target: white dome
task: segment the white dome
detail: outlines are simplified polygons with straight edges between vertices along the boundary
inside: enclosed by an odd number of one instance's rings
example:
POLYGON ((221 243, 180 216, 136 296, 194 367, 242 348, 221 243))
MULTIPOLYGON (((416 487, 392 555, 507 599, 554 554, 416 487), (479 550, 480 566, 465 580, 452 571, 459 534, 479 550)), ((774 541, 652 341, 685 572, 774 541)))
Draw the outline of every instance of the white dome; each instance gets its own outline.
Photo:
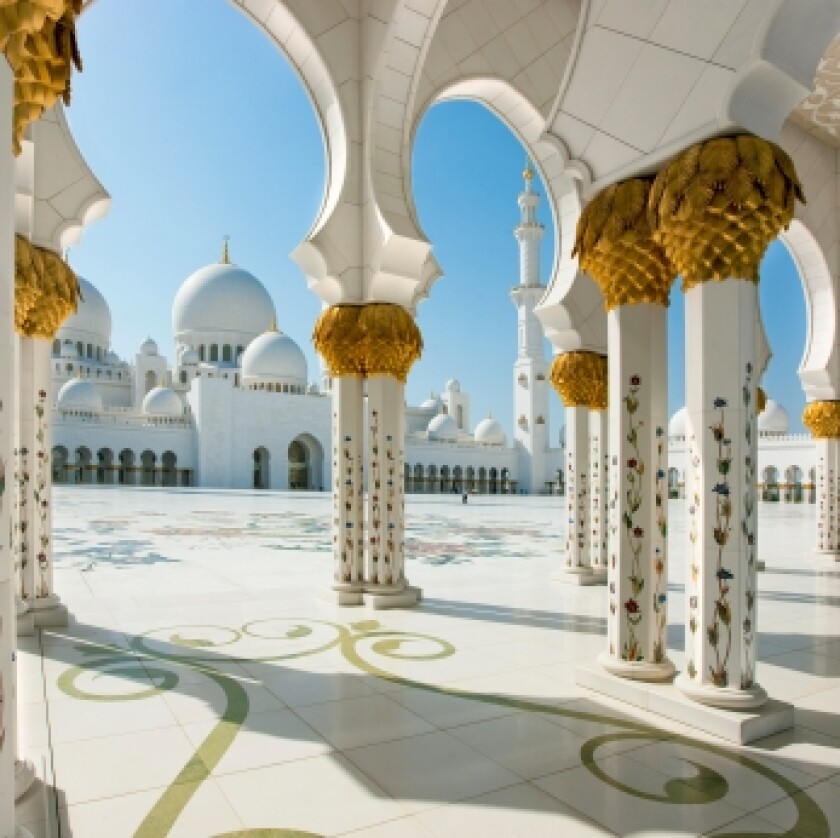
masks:
POLYGON ((241 368, 243 380, 286 383, 296 385, 305 386, 307 381, 307 365, 305 357, 295 341, 281 332, 273 330, 262 334, 249 344, 242 355, 241 368))
POLYGON ((500 423, 489 416, 478 424, 475 430, 474 437, 477 442, 496 445, 504 445, 506 440, 505 433, 500 423))
POLYGON ((442 406, 442 402, 440 398, 433 393, 432 392, 430 398, 421 403, 420 408, 422 410, 432 410, 437 414, 440 410, 442 406))
POLYGON ((773 399, 767 399, 764 411, 759 414, 757 421, 759 433, 766 434, 784 434, 789 432, 790 423, 789 416, 785 408, 773 399))
POLYGON ((154 356, 158 355, 158 347, 155 341, 150 337, 149 337, 140 345, 140 353, 149 356, 154 356))
POLYGON ((73 378, 65 383, 58 392, 57 401, 59 410, 71 410, 97 413, 102 411, 103 405, 102 397, 96 386, 88 380, 73 378))
POLYGON ((457 425, 451 415, 442 413, 434 417, 429 423, 427 428, 428 438, 432 440, 445 441, 456 441, 459 433, 457 425))
POLYGON ((445 389, 449 392, 460 392, 460 382, 456 379, 450 379, 446 382, 445 389))
POLYGON ((194 348, 189 347, 181 354, 181 365, 198 365, 200 361, 199 354, 194 348))
POLYGON ((685 437, 687 432, 687 408, 684 406, 673 414, 670 420, 668 433, 670 437, 685 437))
POLYGON ((110 350, 105 354, 105 361, 110 364, 120 364, 120 358, 114 351, 110 350))
POLYGON ((95 343, 107 347, 110 343, 112 324, 110 309, 102 294, 89 282, 83 278, 79 277, 80 296, 77 311, 64 321, 57 333, 56 337, 62 340, 69 339, 95 343))
POLYGON ((184 411, 183 404, 175 392, 169 388, 158 386, 149 391, 144 398, 142 406, 143 413, 150 416, 167 417, 181 417, 184 411))
POLYGON ((217 263, 203 267, 186 279, 177 292, 172 309, 172 322, 175 339, 189 344, 194 336, 208 335, 231 336, 232 341, 247 342, 267 330, 275 317, 275 308, 267 291, 261 282, 249 272, 232 264, 217 263))

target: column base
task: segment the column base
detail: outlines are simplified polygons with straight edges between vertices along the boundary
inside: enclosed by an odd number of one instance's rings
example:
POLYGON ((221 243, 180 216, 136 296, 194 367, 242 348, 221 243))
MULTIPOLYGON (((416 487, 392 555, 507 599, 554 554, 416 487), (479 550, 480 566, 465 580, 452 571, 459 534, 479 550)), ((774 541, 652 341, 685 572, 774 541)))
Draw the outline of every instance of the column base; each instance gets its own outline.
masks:
POLYGON ((15 801, 20 800, 26 793, 32 785, 35 778, 35 769, 33 763, 28 760, 15 760, 14 770, 15 774, 14 782, 15 788, 15 801))
POLYGON ((16 633, 17 637, 26 637, 34 635, 35 627, 34 617, 29 608, 26 602, 16 597, 16 633))
POLYGON ((14 838, 35 838, 29 830, 22 826, 17 826, 16 829, 14 838))
POLYGON ((567 567, 561 573, 553 575, 555 580, 565 584, 581 586, 607 585, 607 568, 602 569, 589 566, 583 567, 567 567))
POLYGON ((46 597, 33 599, 29 603, 29 612, 32 616, 36 627, 67 627, 69 619, 68 610, 57 595, 53 594, 46 597))
POLYGON ((671 681, 676 671, 673 663, 667 657, 662 663, 654 663, 643 661, 625 661, 614 657, 603 651, 597 658, 598 663, 609 673, 625 679, 656 682, 671 681))
POLYGON ((422 592, 420 588, 406 585, 400 589, 389 586, 372 586, 365 589, 364 600, 365 604, 377 610, 385 609, 413 607, 419 603, 422 598, 422 592))
POLYGON ((377 610, 382 609, 412 607, 418 604, 422 598, 422 589, 405 584, 400 586, 358 585, 343 585, 335 584, 327 594, 327 598, 342 607, 350 607, 366 605, 377 610))
POLYGON ((748 689, 743 689, 731 687, 716 687, 697 683, 682 673, 675 681, 675 685, 686 697, 703 704, 728 710, 748 710, 760 707, 767 702, 768 696, 765 690, 757 684, 748 689))

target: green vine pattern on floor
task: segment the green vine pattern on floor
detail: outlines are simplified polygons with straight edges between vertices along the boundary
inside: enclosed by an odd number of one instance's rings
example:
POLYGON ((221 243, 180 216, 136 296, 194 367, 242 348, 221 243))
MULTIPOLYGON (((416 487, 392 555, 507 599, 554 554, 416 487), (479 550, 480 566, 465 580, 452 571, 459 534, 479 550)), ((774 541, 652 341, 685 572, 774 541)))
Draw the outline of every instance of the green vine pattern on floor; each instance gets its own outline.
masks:
MULTIPOLYGON (((591 737, 581 745, 581 763, 595 778, 633 798, 665 804, 699 805, 713 803, 725 797, 730 785, 719 772, 701 762, 685 759, 697 771, 693 776, 668 779, 661 794, 640 790, 611 776, 597 756, 600 748, 622 741, 665 742, 694 749, 699 754, 722 758, 753 772, 779 787, 797 809, 797 822, 780 836, 795 838, 807 827, 807 834, 819 838, 829 837, 829 823, 823 811, 808 793, 781 774, 749 756, 682 735, 676 735, 639 722, 566 707, 494 694, 469 692, 402 677, 383 668, 369 658, 427 662, 453 657, 457 649, 445 639, 422 634, 388 629, 373 619, 344 625, 329 622, 292 618, 254 621, 236 629, 213 626, 180 626, 132 637, 128 648, 81 640, 75 648, 88 658, 58 677, 58 687, 69 697, 91 701, 132 701, 145 699, 176 688, 180 680, 178 669, 199 672, 220 687, 226 700, 220 719, 135 831, 135 838, 161 838, 168 835, 199 787, 211 774, 234 741, 249 712, 249 695, 236 678, 220 669, 220 665, 274 663, 319 654, 335 648, 358 672, 399 685, 451 697, 614 727, 619 730, 591 737), (290 644, 286 653, 261 657, 209 652, 242 642, 253 643, 256 639, 290 644), (98 677, 106 674, 144 685, 131 694, 103 694, 89 689, 98 677)), ((215 838, 319 838, 316 834, 288 829, 266 828, 225 833, 215 838)), ((717 833, 715 838, 757 838, 765 833, 717 833)))
POLYGON ((631 555, 629 582, 632 595, 623 603, 627 634, 621 653, 621 658, 627 661, 640 662, 645 660, 644 648, 635 633, 644 618, 644 610, 641 603, 641 596, 645 587, 645 580, 642 570, 641 556, 644 547, 645 531, 636 521, 635 516, 640 512, 643 502, 645 463, 641 455, 639 438, 642 422, 634 419, 639 407, 638 395, 641 384, 641 376, 633 375, 630 379, 628 392, 623 399, 628 425, 626 440, 632 455, 626 460, 625 479, 626 486, 623 519, 631 555))

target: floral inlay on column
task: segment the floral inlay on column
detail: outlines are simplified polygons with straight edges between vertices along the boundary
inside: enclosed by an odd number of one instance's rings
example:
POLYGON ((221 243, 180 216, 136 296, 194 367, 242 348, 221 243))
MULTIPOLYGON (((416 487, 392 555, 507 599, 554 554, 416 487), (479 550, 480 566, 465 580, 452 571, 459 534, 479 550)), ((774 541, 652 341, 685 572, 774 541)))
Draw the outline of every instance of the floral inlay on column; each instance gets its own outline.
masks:
POLYGON ((38 538, 37 568, 38 574, 37 586, 34 594, 36 598, 45 598, 51 594, 49 579, 50 518, 49 505, 49 467, 50 457, 45 448, 46 434, 45 421, 47 394, 42 388, 38 393, 34 410, 36 419, 35 439, 37 444, 33 496, 40 523, 38 538))
POLYGON ((16 491, 15 506, 14 541, 18 558, 15 565, 20 577, 20 596, 24 601, 30 597, 25 578, 29 559, 28 528, 27 514, 28 510, 27 496, 30 477, 28 458, 29 453, 28 448, 22 447, 15 450, 17 469, 15 475, 15 483, 16 491))
POLYGON ((631 554, 629 582, 630 580, 632 595, 623 605, 628 629, 628 637, 623 646, 621 654, 622 659, 630 661, 644 661, 644 655, 635 633, 635 629, 641 622, 644 616, 640 602, 640 598, 645 586, 645 580, 642 572, 641 559, 644 535, 644 529, 637 524, 634 516, 641 510, 643 497, 643 478, 645 471, 645 463, 641 457, 638 438, 643 422, 633 420, 639 406, 638 394, 641 386, 641 377, 633 374, 630 378, 628 391, 623 400, 628 419, 627 441, 635 455, 626 461, 625 478, 627 507, 624 513, 624 523, 631 554))
MULTIPOLYGON (((380 581, 380 569, 379 562, 381 546, 381 503, 380 499, 381 483, 379 448, 379 414, 377 410, 372 410, 369 428, 370 464, 369 485, 368 490, 371 497, 371 518, 369 522, 370 530, 369 537, 371 564, 369 581, 374 584, 385 582, 384 578, 380 581)), ((388 562, 387 555, 384 562, 388 562)))
MULTIPOLYGON (((701 499, 697 488, 700 484, 700 459, 694 447, 695 438, 692 434, 689 441, 688 455, 690 468, 692 490, 688 509, 689 517, 689 530, 688 534, 690 550, 689 560, 689 581, 686 587, 689 593, 688 602, 688 628, 691 635, 691 648, 694 649, 694 640, 698 626, 697 614, 698 602, 697 586, 699 578, 700 567, 698 558, 696 554, 698 537, 698 521, 700 514, 701 499)), ((686 668, 688 676, 693 679, 697 676, 697 670, 693 658, 689 658, 686 668)))
POLYGON ((716 465, 719 481, 710 489, 714 495, 715 513, 713 538, 717 546, 716 575, 718 587, 717 597, 713 607, 713 616, 707 629, 708 641, 714 651, 715 665, 709 667, 712 680, 715 686, 724 687, 728 685, 728 662, 731 652, 732 639, 731 608, 728 598, 731 589, 730 582, 735 575, 723 565, 723 555, 731 533, 732 506, 728 476, 732 466, 731 449, 731 439, 726 437, 725 418, 726 399, 718 397, 714 401, 714 407, 720 411, 719 421, 709 427, 717 447, 716 465), (725 651, 721 653, 721 633, 725 634, 725 651))
POLYGON ((658 425, 656 429, 657 449, 657 463, 655 485, 656 524, 659 544, 655 548, 653 604, 656 636, 653 649, 653 662, 660 663, 665 659, 667 616, 665 605, 667 601, 667 579, 665 573, 665 557, 667 549, 667 488, 666 473, 663 467, 666 454, 665 447, 666 443, 664 429, 658 425))
MULTIPOLYGON (((744 433, 745 445, 743 476, 743 513, 741 523, 741 533, 746 543, 747 566, 749 571, 753 571, 756 562, 755 503, 755 488, 756 466, 754 455, 753 425, 755 421, 755 413, 751 410, 752 396, 752 364, 747 363, 745 369, 745 377, 742 393, 745 415, 744 433)), ((745 655, 741 677, 741 689, 748 689, 753 685, 755 666, 754 650, 755 628, 754 610, 755 606, 755 591, 748 585, 744 593, 745 599, 745 612, 742 626, 745 655)), ((751 572, 746 575, 748 580, 756 578, 751 572)))

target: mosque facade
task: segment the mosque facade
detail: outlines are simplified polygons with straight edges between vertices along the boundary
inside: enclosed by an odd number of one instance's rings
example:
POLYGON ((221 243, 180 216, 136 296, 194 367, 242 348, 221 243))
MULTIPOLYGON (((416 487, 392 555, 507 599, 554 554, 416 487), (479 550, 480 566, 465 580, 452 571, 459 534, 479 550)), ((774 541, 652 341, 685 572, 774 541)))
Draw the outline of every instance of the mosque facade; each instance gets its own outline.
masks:
MULTIPOLYGON (((54 482, 322 491, 332 485, 331 429, 333 390, 329 373, 313 384, 304 354, 292 339, 278 330, 274 304, 264 285, 248 271, 231 263, 226 243, 220 261, 197 270, 180 287, 171 306, 175 364, 170 364, 151 337, 142 343, 132 361, 121 359, 111 349, 112 321, 109 305, 94 284, 80 277, 81 299, 77 312, 66 320, 53 341, 51 365, 53 403, 53 478, 54 482)), ((405 488, 409 492, 500 494, 552 492, 562 481, 562 449, 558 441, 551 447, 548 420, 548 385, 543 330, 533 311, 546 290, 539 280, 539 244, 545 229, 535 218, 539 197, 532 189, 533 170, 528 168, 519 203, 522 219, 514 232, 520 248, 520 281, 510 292, 517 314, 519 340, 512 381, 516 424, 512 439, 491 415, 472 425, 469 395, 454 378, 447 381, 441 393, 405 410, 405 488)))

